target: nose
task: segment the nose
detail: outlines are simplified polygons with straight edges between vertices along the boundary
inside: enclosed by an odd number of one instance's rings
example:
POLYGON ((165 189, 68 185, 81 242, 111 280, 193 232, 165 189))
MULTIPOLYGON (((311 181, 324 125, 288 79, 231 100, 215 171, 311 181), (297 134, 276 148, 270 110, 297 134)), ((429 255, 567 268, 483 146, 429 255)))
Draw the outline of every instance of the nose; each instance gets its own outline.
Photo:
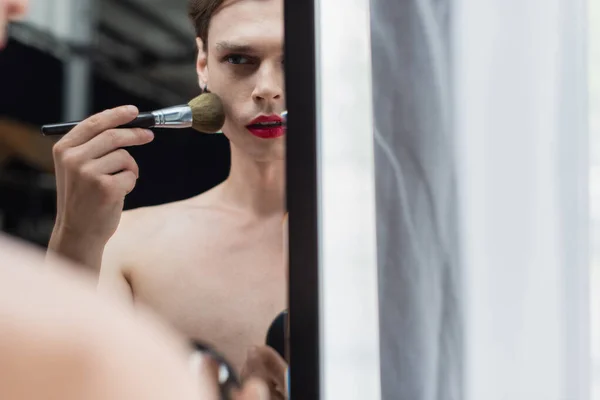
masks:
POLYGON ((26 13, 28 6, 28 0, 8 0, 5 2, 6 10, 6 15, 10 21, 12 20, 20 18, 26 13))
POLYGON ((264 101, 272 101, 281 99, 283 95, 283 69, 280 63, 276 65, 271 65, 263 63, 257 72, 257 77, 255 87, 252 96, 254 100, 259 102, 264 101))

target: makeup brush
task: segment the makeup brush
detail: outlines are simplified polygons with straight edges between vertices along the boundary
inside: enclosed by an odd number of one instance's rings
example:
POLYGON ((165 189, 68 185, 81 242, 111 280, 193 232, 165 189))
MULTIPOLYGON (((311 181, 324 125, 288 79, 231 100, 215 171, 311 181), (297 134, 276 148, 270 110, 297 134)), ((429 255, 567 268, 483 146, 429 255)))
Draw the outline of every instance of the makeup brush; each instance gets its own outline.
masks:
MULTIPOLYGON (((225 115, 223 106, 219 97, 213 93, 203 93, 190 101, 187 105, 180 105, 161 109, 149 112, 142 112, 132 121, 116 128, 169 128, 173 129, 190 127, 200 132, 207 133, 219 133, 225 121, 225 115)), ((75 122, 71 122, 43 125, 41 129, 43 135, 48 136, 64 135, 82 121, 75 122)))

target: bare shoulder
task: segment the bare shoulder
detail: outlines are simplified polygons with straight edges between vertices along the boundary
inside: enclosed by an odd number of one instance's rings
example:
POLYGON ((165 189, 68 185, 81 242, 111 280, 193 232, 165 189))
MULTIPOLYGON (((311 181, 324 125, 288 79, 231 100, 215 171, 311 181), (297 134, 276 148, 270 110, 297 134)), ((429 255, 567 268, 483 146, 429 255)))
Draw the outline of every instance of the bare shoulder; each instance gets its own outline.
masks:
POLYGON ((124 212, 119 227, 115 236, 120 240, 130 244, 151 242, 157 238, 162 240, 176 229, 178 231, 184 231, 190 226, 200 226, 196 223, 203 220, 209 220, 215 215, 223 211, 211 190, 195 197, 154 206, 142 207, 124 212))
POLYGON ((226 212, 218 205, 218 187, 191 198, 159 205, 136 208, 123 212, 118 229, 106 246, 103 264, 114 264, 125 265, 134 263, 149 248, 153 246, 164 246, 165 242, 180 240, 190 235, 198 238, 210 232, 210 228, 218 217, 226 212))
POLYGON ((43 252, 32 246, 0 234, 0 257, 2 264, 0 271, 0 314, 2 318, 3 355, 0 359, 0 375, 4 378, 0 390, 0 398, 19 398, 26 392, 37 398, 87 399, 108 398, 114 399, 159 397, 194 398, 194 382, 187 380, 184 343, 176 332, 150 315, 132 312, 118 303, 96 295, 92 278, 83 274, 80 268, 71 268, 66 260, 45 260, 43 252), (141 382, 149 380, 169 382, 162 390, 155 385, 134 387, 131 382, 141 382), (34 386, 25 387, 25 382, 37 382, 34 386), (50 268, 43 268, 49 264, 58 264, 50 268), (100 392, 104 396, 94 396, 100 392), (182 393, 173 393, 181 389, 182 393), (106 382, 114 383, 106 386, 106 382))

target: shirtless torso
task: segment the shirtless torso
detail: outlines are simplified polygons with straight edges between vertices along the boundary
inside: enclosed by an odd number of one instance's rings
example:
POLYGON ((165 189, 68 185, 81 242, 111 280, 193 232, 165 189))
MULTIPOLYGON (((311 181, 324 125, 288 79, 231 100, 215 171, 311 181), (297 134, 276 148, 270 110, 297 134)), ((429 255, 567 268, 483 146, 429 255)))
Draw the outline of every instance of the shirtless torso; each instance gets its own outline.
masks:
POLYGON ((49 245, 50 253, 58 253, 100 273, 99 289, 125 296, 129 302, 149 309, 168 321, 184 335, 214 345, 239 369, 243 366, 251 346, 264 344, 269 325, 286 306, 286 285, 283 249, 283 215, 285 211, 285 130, 281 114, 285 109, 283 1, 194 1, 189 4, 194 11, 217 7, 211 12, 196 12, 195 27, 208 26, 210 31, 196 37, 198 52, 196 67, 199 87, 220 97, 225 111, 224 134, 230 142, 231 160, 229 174, 224 183, 197 197, 169 204, 133 210, 122 214, 124 199, 135 187, 139 173, 137 162, 126 149, 150 143, 155 135, 147 130, 117 128, 139 116, 138 108, 125 106, 102 112, 84 120, 58 141, 53 149, 57 182, 57 218, 49 245))
POLYGON ((222 351, 239 372, 245 360, 248 349, 265 343, 265 336, 271 322, 286 306, 287 285, 284 264, 282 214, 259 216, 219 205, 218 187, 204 194, 190 199, 163 205, 132 210, 124 213, 117 231, 107 246, 104 254, 100 276, 100 290, 126 296, 138 305, 149 308, 170 323, 186 337, 207 342, 222 351))

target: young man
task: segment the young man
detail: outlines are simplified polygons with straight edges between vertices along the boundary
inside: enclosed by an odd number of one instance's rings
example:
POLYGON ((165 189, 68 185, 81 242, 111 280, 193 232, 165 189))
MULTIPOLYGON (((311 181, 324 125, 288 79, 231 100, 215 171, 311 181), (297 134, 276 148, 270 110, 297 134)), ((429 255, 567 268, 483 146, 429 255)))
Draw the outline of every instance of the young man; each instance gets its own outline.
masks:
POLYGON ((263 345, 269 324, 286 306, 287 285, 283 260, 284 170, 285 141, 283 128, 260 125, 266 121, 276 121, 285 107, 283 63, 283 0, 190 0, 190 14, 196 27, 198 48, 197 69, 200 86, 220 96, 225 106, 226 120, 223 130, 231 142, 231 168, 229 176, 222 184, 199 196, 173 203, 129 211, 121 215, 125 195, 133 189, 138 173, 137 164, 122 147, 149 143, 152 139, 152 133, 141 129, 117 130, 113 128, 134 118, 138 110, 126 107, 106 111, 83 122, 60 140, 54 148, 58 191, 58 216, 49 248, 100 271, 99 288, 136 304, 152 309, 190 339, 202 339, 217 347, 240 371, 252 346, 263 345))
MULTIPOLYGON (((218 369, 208 358, 202 358, 198 370, 191 374, 186 358, 189 351, 187 343, 171 330, 147 315, 133 315, 132 310, 113 300, 100 299, 95 290, 95 283, 77 267, 62 260, 50 261, 52 268, 43 268, 43 254, 20 242, 0 235, 0 399, 24 400, 45 399, 73 400, 78 399, 98 400, 157 399, 173 398, 191 400, 203 399, 216 400, 221 397, 217 385, 218 369)), ((27 0, 0 0, 0 50, 6 45, 6 23, 24 14, 27 8, 27 0)), ((232 396, 238 400, 267 400, 269 396, 266 386, 256 381, 232 396)))

